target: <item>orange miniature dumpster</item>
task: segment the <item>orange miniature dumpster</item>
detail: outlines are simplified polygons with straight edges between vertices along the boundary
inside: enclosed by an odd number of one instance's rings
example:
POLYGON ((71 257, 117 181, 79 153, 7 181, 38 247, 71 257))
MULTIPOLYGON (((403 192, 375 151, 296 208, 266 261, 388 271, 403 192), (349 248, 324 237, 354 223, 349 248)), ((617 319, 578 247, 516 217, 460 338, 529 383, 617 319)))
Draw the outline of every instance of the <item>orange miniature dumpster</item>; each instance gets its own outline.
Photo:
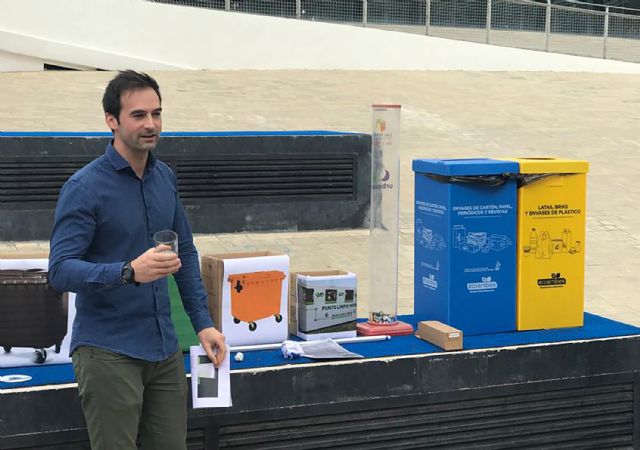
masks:
POLYGON ((284 272, 278 271, 262 271, 257 272, 229 275, 228 280, 231 285, 231 312, 235 323, 245 322, 249 324, 249 330, 254 332, 257 327, 255 321, 271 316, 275 317, 276 322, 280 322, 282 318, 280 312, 282 289, 282 281, 286 276, 284 272))

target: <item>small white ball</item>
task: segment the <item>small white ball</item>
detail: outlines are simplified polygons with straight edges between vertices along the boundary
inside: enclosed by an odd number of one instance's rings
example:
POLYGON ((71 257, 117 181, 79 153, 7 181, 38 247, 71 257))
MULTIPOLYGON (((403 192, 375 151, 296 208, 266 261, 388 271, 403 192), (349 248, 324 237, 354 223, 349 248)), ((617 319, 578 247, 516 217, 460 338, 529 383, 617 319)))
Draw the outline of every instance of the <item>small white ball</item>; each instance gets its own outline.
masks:
POLYGON ((238 362, 242 362, 244 358, 244 354, 241 352, 237 352, 234 357, 234 360, 238 362))

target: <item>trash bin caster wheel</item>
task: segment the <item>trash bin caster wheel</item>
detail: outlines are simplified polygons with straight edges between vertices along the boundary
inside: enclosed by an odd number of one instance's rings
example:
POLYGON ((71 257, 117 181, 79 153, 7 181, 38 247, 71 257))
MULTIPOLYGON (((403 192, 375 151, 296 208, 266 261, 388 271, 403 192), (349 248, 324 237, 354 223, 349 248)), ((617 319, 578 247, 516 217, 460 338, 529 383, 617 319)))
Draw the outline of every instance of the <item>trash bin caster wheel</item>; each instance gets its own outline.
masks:
POLYGON ((238 319, 234 317, 233 320, 235 324, 239 324, 241 321, 238 319))
POLYGON ((60 343, 55 345, 55 353, 60 353, 61 349, 61 345, 60 343))
POLYGON ((39 364, 41 364, 45 362, 47 357, 47 354, 46 349, 42 348, 43 349, 35 349, 35 362, 39 364))
POLYGON ((251 322, 250 324, 249 322, 249 330, 251 331, 255 331, 257 327, 256 323, 255 322, 251 322))
POLYGON ((4 346, 3 348, 6 353, 10 353, 11 352, 11 348, 13 347, 9 346, 4 346))
POLYGON ((278 323, 282 321, 282 316, 280 314, 276 314, 275 317, 276 322, 278 322, 278 323))

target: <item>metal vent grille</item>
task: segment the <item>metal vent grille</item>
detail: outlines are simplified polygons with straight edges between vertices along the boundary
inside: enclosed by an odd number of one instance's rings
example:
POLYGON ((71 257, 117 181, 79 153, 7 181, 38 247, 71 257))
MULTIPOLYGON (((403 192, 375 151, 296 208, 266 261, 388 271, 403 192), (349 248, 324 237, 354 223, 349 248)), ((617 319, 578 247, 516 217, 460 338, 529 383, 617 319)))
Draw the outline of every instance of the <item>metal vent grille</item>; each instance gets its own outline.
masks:
POLYGON ((188 430, 187 435, 187 440, 186 444, 187 450, 201 450, 205 448, 205 431, 202 429, 196 429, 192 430, 188 430))
POLYGON ((17 203, 44 202, 53 203, 57 200, 60 188, 71 175, 92 160, 92 157, 80 158, 59 158, 47 157, 46 160, 36 159, 24 159, 14 158, 10 161, 0 159, 0 203, 17 203))
MULTIPOLYGON (((186 202, 194 200, 248 197, 278 197, 279 201, 288 198, 308 198, 348 200, 354 199, 356 194, 356 156, 310 155, 272 158, 266 155, 258 155, 247 158, 221 156, 215 159, 190 159, 168 155, 161 157, 176 169, 181 197, 186 202)), ((94 158, 48 158, 44 161, 29 159, 0 160, 0 203, 28 204, 33 202, 55 204, 61 187, 70 176, 94 158)))
POLYGON ((299 156, 286 156, 271 157, 267 155, 252 155, 248 158, 232 157, 213 159, 181 159, 177 161, 176 166, 180 193, 183 200, 247 197, 255 198, 277 196, 281 202, 283 198, 311 198, 352 199, 355 195, 355 180, 356 156, 306 155, 303 158, 299 156))
POLYGON ((382 408, 371 411, 336 414, 295 419, 277 420, 244 425, 220 427, 220 449, 311 449, 334 448, 365 449, 407 449, 426 448, 449 449, 485 449, 526 448, 581 449, 632 448, 633 422, 633 384, 616 385, 570 389, 496 397, 460 402, 452 402, 394 408, 382 408))

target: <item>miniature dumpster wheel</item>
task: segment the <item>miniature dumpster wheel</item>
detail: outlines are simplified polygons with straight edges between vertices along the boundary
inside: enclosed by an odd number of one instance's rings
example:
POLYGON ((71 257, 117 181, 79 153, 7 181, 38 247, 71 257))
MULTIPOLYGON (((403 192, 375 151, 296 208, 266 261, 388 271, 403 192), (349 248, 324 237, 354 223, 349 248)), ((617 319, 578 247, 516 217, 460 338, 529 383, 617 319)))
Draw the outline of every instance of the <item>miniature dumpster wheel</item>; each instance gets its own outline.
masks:
POLYGON ((273 317, 275 317, 276 322, 278 322, 278 323, 282 321, 282 316, 279 314, 277 314, 273 317))
POLYGON ((61 343, 59 343, 55 345, 55 353, 60 353, 61 349, 61 343))
POLYGON ((3 346, 3 348, 6 353, 10 353, 12 348, 11 346, 3 346))
POLYGON ((234 316, 233 320, 235 324, 239 324, 241 321, 241 320, 235 317, 234 316))
POLYGON ((255 331, 257 327, 257 324, 254 322, 250 322, 249 325, 249 330, 251 331, 255 331))
POLYGON ((42 348, 38 348, 40 349, 35 349, 35 362, 39 364, 41 364, 45 362, 46 361, 47 355, 46 349, 42 348))

